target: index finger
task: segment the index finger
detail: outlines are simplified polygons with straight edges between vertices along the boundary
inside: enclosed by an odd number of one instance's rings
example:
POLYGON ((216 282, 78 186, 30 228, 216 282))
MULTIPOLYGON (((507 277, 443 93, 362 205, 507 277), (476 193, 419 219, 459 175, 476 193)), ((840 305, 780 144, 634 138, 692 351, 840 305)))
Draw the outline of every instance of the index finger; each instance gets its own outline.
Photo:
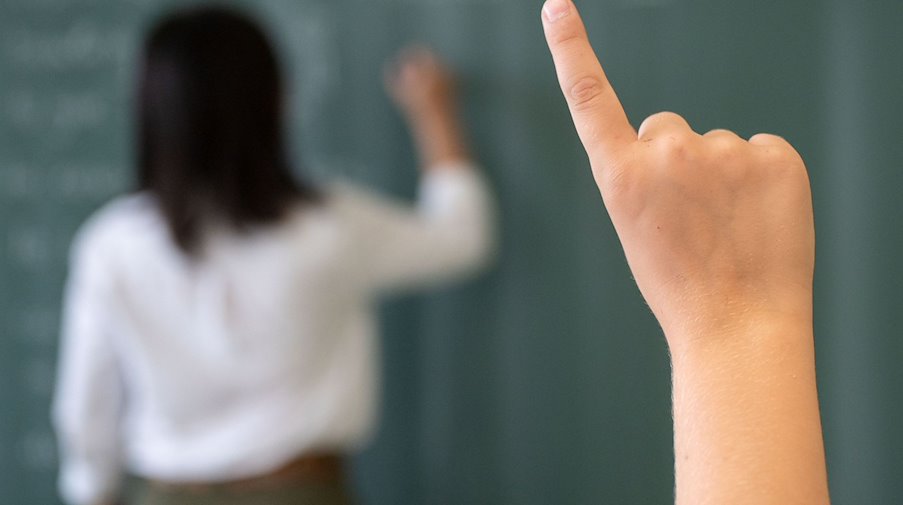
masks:
POLYGON ((546 0, 542 14, 544 30, 556 69, 558 80, 569 107, 578 134, 589 155, 593 158, 597 153, 607 159, 614 159, 628 144, 637 140, 637 134, 631 125, 590 44, 582 21, 572 0, 546 0))

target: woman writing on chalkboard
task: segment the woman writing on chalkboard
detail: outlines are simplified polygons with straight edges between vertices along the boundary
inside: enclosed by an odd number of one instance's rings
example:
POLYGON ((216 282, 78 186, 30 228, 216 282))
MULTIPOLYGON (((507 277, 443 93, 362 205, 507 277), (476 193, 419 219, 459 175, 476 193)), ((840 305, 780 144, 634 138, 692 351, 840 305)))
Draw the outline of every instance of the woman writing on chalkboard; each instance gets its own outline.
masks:
POLYGON ((178 13, 161 21, 146 39, 138 97, 138 192, 112 201, 85 223, 74 242, 67 291, 54 419, 61 445, 61 491, 67 503, 96 505, 121 501, 144 504, 349 504, 342 472, 342 456, 358 448, 373 429, 377 398, 374 296, 387 289, 449 280, 477 269, 490 253, 490 196, 466 151, 455 116, 449 78, 435 58, 423 49, 404 54, 389 77, 389 88, 411 129, 424 167, 417 207, 410 209, 348 185, 318 188, 291 176, 283 140, 283 95, 278 65, 265 36, 242 15, 211 8, 178 13), (128 493, 122 492, 123 475, 133 475, 128 493))

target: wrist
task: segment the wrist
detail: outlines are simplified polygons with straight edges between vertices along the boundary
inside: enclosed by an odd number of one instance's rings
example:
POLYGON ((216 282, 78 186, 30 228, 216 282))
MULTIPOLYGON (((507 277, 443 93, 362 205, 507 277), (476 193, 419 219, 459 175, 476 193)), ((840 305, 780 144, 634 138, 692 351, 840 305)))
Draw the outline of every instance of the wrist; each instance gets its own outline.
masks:
POLYGON ((457 118, 453 107, 440 105, 435 105, 423 106, 409 109, 405 111, 405 115, 406 121, 410 124, 413 129, 437 129, 444 128, 457 123, 457 118))
MULTIPOLYGON (((688 372, 682 375, 712 376, 718 374, 730 375, 732 371, 757 368, 799 372, 805 370, 814 372, 814 333, 811 319, 783 314, 758 314, 730 326, 712 327, 695 333, 666 336, 676 381, 682 372, 688 372)), ((733 377, 738 383, 743 381, 743 377, 733 377)))
POLYGON ((445 163, 465 160, 470 158, 469 150, 466 143, 461 126, 453 115, 447 114, 438 114, 430 116, 424 116, 411 121, 410 125, 413 138, 420 156, 421 164, 426 168, 445 163))
POLYGON ((704 290, 683 290, 677 294, 672 290, 668 292, 653 292, 650 305, 661 325, 672 353, 689 352, 706 347, 741 345, 751 338, 776 338, 775 335, 787 334, 790 329, 794 335, 806 334, 811 341, 812 329, 812 299, 811 280, 796 287, 780 289, 770 289, 759 286, 744 286, 740 289, 719 289, 712 292, 704 290))
POLYGON ((791 312, 781 312, 767 311, 757 312, 751 311, 743 314, 731 313, 731 317, 722 319, 716 318, 702 322, 698 321, 665 331, 666 339, 676 367, 678 361, 699 356, 726 354, 738 357, 744 356, 753 359, 758 353, 782 347, 813 348, 812 318, 811 309, 791 312))

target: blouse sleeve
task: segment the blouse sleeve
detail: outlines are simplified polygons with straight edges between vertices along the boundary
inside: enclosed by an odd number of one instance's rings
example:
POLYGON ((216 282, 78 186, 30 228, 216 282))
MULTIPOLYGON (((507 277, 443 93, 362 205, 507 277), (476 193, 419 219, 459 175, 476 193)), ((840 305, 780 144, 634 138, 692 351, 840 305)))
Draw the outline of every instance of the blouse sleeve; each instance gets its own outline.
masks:
POLYGON ((121 478, 119 442, 119 421, 122 402, 122 383, 111 339, 109 309, 111 300, 107 268, 90 241, 85 239, 83 233, 74 242, 70 263, 70 271, 64 297, 63 318, 56 388, 52 416, 58 439, 61 458, 59 484, 61 494, 66 502, 75 505, 98 503, 116 498, 121 478))
POLYGON ((359 233, 363 238, 363 246, 359 253, 369 285, 378 290, 412 288, 452 280, 474 272, 488 263, 494 249, 493 202, 484 177, 469 163, 458 163, 453 166, 433 167, 422 176, 417 200, 414 207, 358 190, 353 191, 355 218, 359 225, 359 233))

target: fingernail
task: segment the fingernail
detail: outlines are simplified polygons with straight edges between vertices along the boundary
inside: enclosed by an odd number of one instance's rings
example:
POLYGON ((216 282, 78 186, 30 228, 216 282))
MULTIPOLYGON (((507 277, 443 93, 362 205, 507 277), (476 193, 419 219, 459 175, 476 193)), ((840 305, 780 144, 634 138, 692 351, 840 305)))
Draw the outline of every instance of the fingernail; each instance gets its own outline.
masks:
POLYGON ((548 22, 554 22, 568 15, 570 10, 569 0, 547 0, 543 7, 543 13, 548 22))

